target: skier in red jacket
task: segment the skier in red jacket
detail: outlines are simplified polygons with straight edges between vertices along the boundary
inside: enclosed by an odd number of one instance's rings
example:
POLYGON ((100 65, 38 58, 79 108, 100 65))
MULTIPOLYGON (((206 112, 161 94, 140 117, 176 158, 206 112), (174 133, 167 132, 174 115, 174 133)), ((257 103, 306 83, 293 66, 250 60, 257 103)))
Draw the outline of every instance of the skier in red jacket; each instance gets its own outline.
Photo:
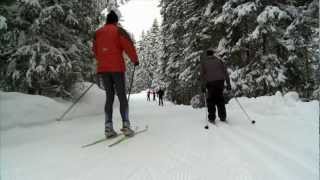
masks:
POLYGON ((126 72, 125 62, 123 56, 123 51, 127 54, 136 67, 139 63, 138 58, 134 44, 128 33, 122 28, 118 26, 118 15, 114 11, 110 11, 110 12, 107 16, 107 20, 105 25, 96 31, 95 36, 93 42, 93 50, 97 63, 97 71, 98 75, 102 78, 106 93, 105 116, 105 134, 106 138, 112 138, 117 136, 117 133, 114 131, 113 126, 112 116, 113 112, 113 106, 115 91, 117 95, 120 103, 120 113, 122 118, 123 126, 121 130, 126 136, 133 136, 135 132, 131 129, 128 114, 128 101, 126 97, 125 82, 125 70, 126 72))

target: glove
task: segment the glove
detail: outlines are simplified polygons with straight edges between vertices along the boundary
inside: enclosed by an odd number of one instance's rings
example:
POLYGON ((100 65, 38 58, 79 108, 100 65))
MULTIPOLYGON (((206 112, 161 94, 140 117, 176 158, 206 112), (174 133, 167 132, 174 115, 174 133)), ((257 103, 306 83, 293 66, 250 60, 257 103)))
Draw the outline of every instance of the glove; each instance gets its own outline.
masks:
POLYGON ((227 90, 230 91, 232 89, 230 84, 227 85, 227 90))
POLYGON ((138 60, 137 62, 134 63, 134 66, 138 66, 139 64, 138 60))

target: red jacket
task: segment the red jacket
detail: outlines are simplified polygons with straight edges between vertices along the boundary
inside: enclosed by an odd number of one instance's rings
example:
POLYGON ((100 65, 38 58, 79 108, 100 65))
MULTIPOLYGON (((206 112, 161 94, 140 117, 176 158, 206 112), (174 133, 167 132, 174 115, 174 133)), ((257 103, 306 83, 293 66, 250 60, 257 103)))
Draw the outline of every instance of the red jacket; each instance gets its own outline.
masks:
POLYGON ((125 30, 115 24, 106 24, 101 28, 96 31, 92 49, 94 53, 95 57, 97 61, 97 72, 125 72, 126 68, 125 67, 125 62, 123 56, 123 51, 127 54, 133 63, 138 63, 138 57, 133 42, 128 34, 125 30))

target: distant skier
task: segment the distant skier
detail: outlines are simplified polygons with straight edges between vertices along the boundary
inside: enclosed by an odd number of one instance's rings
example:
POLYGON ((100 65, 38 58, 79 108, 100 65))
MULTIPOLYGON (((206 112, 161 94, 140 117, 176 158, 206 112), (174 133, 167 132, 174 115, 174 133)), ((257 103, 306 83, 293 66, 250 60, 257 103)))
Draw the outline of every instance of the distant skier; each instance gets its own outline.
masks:
POLYGON ((159 106, 163 106, 164 105, 163 102, 164 90, 163 90, 160 88, 157 93, 158 94, 159 102, 159 106))
POLYGON ((147 101, 150 101, 150 95, 151 93, 149 89, 147 92, 147 101))
POLYGON ((107 16, 106 24, 102 27, 96 31, 95 36, 93 42, 93 50, 95 57, 97 61, 97 72, 102 79, 106 92, 105 117, 105 134, 106 138, 112 138, 117 136, 117 133, 114 131, 112 118, 113 112, 113 106, 115 91, 117 95, 120 103, 120 113, 122 118, 123 126, 121 130, 126 136, 133 136, 135 132, 131 129, 128 114, 128 102, 126 97, 125 82, 125 64, 124 59, 122 53, 124 52, 128 55, 135 66, 139 65, 138 57, 135 49, 134 44, 128 33, 122 28, 118 26, 119 15, 115 14, 118 12, 112 10, 107 16))
POLYGON ((205 57, 201 59, 201 69, 202 87, 203 93, 207 89, 208 94, 207 95, 208 118, 211 123, 215 123, 216 115, 215 113, 216 109, 216 105, 218 110, 218 115, 221 121, 226 121, 227 115, 226 113, 225 102, 223 94, 225 80, 227 85, 227 90, 231 90, 231 86, 229 76, 225 65, 222 60, 215 56, 214 51, 210 49, 206 51, 205 57))
POLYGON ((154 90, 152 91, 153 95, 153 101, 156 101, 156 91, 154 90))

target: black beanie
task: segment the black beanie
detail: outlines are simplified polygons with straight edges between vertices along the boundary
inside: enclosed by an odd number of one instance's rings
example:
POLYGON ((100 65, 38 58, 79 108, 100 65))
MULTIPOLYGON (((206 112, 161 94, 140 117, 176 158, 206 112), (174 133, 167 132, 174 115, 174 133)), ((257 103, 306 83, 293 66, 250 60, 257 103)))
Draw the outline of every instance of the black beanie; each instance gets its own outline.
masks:
POLYGON ((107 15, 107 22, 105 23, 109 24, 116 23, 118 22, 118 18, 117 14, 113 11, 109 11, 111 12, 107 15))

